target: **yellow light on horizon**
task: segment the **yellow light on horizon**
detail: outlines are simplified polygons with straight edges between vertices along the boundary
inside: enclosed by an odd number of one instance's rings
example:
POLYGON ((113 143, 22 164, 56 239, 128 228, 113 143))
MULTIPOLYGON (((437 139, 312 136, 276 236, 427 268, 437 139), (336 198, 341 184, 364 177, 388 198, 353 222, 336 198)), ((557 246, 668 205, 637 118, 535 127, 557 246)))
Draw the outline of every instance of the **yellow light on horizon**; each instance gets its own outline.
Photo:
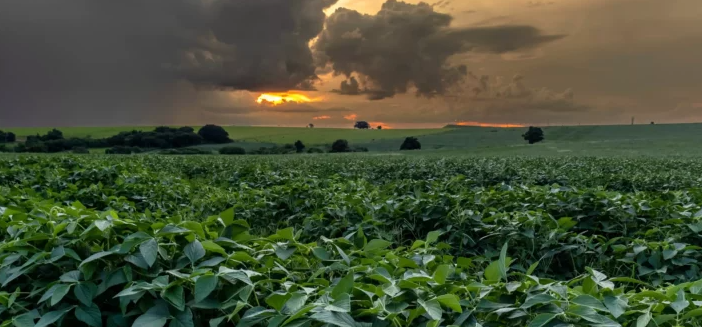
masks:
POLYGON ((299 103, 308 103, 316 101, 302 94, 296 93, 287 93, 263 93, 257 98, 256 102, 260 104, 267 103, 274 105, 279 105, 290 102, 299 103))

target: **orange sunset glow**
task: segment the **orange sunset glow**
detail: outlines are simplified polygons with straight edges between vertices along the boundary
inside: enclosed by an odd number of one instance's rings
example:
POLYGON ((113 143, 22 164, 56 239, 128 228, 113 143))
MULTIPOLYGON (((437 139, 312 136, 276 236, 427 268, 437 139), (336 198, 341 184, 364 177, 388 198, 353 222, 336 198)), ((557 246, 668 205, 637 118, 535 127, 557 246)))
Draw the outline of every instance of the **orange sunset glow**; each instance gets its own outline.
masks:
POLYGON ((351 115, 346 115, 345 114, 344 119, 348 120, 352 120, 353 121, 357 119, 358 117, 358 115, 356 114, 349 114, 351 115))
POLYGON ((507 128, 512 128, 525 127, 525 125, 517 124, 505 124, 489 123, 485 123, 470 121, 462 121, 464 122, 458 122, 454 124, 456 125, 461 126, 465 126, 486 127, 507 128))
POLYGON ((321 116, 313 117, 313 120, 320 120, 331 119, 331 117, 332 116, 325 115, 321 116))
POLYGON ((389 125, 385 123, 381 122, 369 122, 369 123, 371 126, 371 128, 376 128, 379 126, 383 127, 381 128, 384 129, 391 129, 393 128, 389 125))
POLYGON ((295 103, 308 103, 316 101, 315 99, 312 99, 303 94, 286 92, 288 93, 264 93, 260 95, 256 101, 257 103, 261 104, 265 103, 275 105, 279 105, 292 102, 295 103))

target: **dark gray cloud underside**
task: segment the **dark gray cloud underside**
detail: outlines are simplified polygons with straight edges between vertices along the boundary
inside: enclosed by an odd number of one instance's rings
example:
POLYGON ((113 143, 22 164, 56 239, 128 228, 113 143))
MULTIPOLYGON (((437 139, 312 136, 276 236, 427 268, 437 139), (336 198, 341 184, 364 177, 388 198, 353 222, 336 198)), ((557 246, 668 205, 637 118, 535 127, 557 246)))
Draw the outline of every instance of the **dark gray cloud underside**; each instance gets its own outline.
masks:
POLYGON ((451 28, 452 16, 434 11, 434 6, 426 3, 412 4, 394 0, 388 0, 376 15, 365 15, 355 11, 341 8, 329 17, 325 28, 314 47, 318 65, 325 67, 330 66, 335 73, 349 76, 356 75, 360 76, 361 86, 355 78, 342 83, 338 93, 348 95, 367 94, 370 99, 381 99, 399 93, 406 93, 411 86, 416 87, 417 95, 430 97, 443 94, 453 85, 465 79, 468 69, 464 66, 450 64, 450 58, 455 55, 476 51, 495 53, 502 53, 532 48, 559 39, 563 35, 545 35, 533 26, 502 26, 459 28, 451 28))

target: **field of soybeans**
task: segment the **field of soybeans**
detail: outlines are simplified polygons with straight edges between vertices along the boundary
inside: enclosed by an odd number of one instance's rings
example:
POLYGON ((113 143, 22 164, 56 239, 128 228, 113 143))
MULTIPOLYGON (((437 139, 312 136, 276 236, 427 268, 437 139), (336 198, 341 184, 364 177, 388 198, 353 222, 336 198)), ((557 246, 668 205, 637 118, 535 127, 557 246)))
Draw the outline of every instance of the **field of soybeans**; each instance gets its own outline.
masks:
POLYGON ((137 156, 65 155, 0 157, 0 326, 182 327, 209 326, 317 327, 560 326, 702 326, 702 160, 687 159, 555 157, 551 158, 458 158, 355 154, 343 155, 251 156, 137 156))

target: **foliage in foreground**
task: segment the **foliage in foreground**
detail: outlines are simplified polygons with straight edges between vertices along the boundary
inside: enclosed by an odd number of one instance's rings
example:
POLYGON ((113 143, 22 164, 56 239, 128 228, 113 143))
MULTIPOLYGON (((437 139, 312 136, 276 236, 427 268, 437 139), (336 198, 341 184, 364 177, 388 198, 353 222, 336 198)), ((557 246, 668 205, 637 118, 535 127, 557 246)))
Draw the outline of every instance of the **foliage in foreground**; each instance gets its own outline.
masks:
POLYGON ((378 239, 369 240, 360 232, 336 239, 323 238, 313 243, 299 243, 300 234, 289 227, 267 237, 250 236, 246 221, 235 220, 233 209, 208 218, 202 222, 171 220, 155 221, 147 215, 120 215, 114 211, 96 212, 75 203, 70 206, 39 205, 29 212, 17 208, 2 207, 3 240, 0 244, 2 292, 0 296, 0 314, 6 326, 130 326, 148 327, 171 326, 218 326, 229 324, 240 326, 529 326, 700 326, 702 298, 702 281, 652 289, 644 283, 630 278, 611 278, 593 269, 569 281, 556 281, 532 276, 533 267, 523 273, 510 270, 512 259, 507 256, 507 244, 503 247, 498 259, 480 268, 472 264, 472 258, 445 256, 446 244, 437 243, 441 233, 430 233, 426 239, 415 241, 411 247, 394 248, 390 242, 378 239))

